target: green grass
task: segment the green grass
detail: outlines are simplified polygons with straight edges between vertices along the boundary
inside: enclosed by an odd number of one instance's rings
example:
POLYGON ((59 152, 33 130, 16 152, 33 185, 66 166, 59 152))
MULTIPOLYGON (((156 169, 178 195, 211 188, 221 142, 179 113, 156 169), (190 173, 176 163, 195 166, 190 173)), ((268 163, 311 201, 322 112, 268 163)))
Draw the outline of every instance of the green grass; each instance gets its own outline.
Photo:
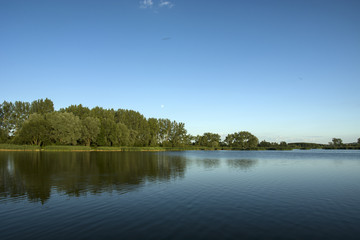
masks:
POLYGON ((51 146, 47 146, 43 147, 43 150, 46 151, 88 151, 92 150, 91 147, 83 146, 76 146, 58 145, 49 145, 51 146))
POLYGON ((28 151, 33 150, 31 151, 36 151, 42 149, 38 146, 32 145, 23 145, 7 144, 0 144, 0 150, 24 150, 28 151))
MULTIPOLYGON (((0 145, 0 150, 7 151, 41 151, 39 150, 46 151, 194 151, 201 150, 205 151, 222 150, 291 150, 294 148, 287 146, 289 147, 277 147, 273 148, 265 147, 260 147, 252 149, 245 149, 233 147, 215 147, 217 148, 209 147, 194 146, 174 147, 128 147, 124 146, 120 147, 114 146, 116 147, 104 147, 106 146, 98 147, 77 146, 61 145, 52 145, 46 146, 42 148, 38 146, 30 145, 1 144, 0 145)), ((337 148, 340 149, 359 149, 360 147, 356 146, 348 146, 345 148, 337 148)), ((325 147, 322 149, 331 149, 325 147)), ((305 147, 301 149, 306 149, 305 147)))
POLYGON ((164 151, 164 149, 160 147, 127 147, 123 146, 125 147, 98 147, 93 150, 97 151, 164 151))
POLYGON ((201 147, 196 146, 178 147, 128 147, 125 146, 121 147, 98 147, 93 150, 98 151, 180 151, 199 150, 221 150, 221 148, 201 147))

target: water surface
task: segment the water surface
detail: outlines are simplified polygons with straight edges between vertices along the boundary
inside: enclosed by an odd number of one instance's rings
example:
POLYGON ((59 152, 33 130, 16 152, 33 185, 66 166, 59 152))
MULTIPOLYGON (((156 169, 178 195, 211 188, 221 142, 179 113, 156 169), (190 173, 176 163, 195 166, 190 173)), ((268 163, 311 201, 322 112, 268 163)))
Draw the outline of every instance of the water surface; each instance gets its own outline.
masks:
POLYGON ((295 151, 198 151, 176 152, 67 152, 0 152, 0 239, 97 239, 101 238, 116 239, 238 239, 242 238, 247 239, 357 239, 360 233, 360 151, 313 150, 307 151, 293 150, 295 151))

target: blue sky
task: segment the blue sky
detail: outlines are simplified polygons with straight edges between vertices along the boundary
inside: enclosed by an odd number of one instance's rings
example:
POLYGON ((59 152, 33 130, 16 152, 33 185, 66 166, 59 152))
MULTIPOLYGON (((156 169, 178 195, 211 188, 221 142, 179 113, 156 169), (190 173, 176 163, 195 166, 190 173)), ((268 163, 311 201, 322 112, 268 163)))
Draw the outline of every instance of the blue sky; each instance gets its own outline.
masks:
POLYGON ((340 0, 300 0, 261 0, 238 1, 172 0, 167 1, 109 0, 105 1, 83 0, 50 0, 36 1, 0 0, 0 65, 1 101, 30 101, 47 97, 54 101, 56 109, 79 103, 89 107, 120 108, 137 110, 147 117, 167 118, 183 122, 190 133, 195 135, 213 131, 222 135, 239 131, 250 131, 261 140, 276 141, 307 141, 327 143, 334 137, 340 137, 346 142, 353 142, 360 137, 360 93, 360 1, 340 0))

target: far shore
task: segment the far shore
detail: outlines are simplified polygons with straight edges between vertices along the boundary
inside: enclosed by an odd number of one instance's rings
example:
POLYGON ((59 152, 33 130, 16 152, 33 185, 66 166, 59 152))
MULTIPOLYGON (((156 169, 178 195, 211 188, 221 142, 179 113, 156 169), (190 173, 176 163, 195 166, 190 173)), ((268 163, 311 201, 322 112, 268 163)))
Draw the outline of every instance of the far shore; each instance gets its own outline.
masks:
POLYGON ((331 148, 327 147, 321 148, 293 148, 289 147, 283 148, 268 148, 260 147, 251 149, 247 149, 231 147, 207 147, 195 146, 173 147, 97 147, 77 146, 73 146, 51 145, 42 147, 38 146, 30 145, 22 145, 4 144, 0 144, 0 152, 24 152, 22 151, 31 152, 131 152, 129 151, 138 152, 153 152, 176 151, 205 151, 230 150, 238 150, 236 151, 248 150, 259 151, 263 150, 274 151, 283 151, 297 149, 301 150, 320 149, 341 149, 345 150, 356 149, 360 149, 360 148, 331 148))

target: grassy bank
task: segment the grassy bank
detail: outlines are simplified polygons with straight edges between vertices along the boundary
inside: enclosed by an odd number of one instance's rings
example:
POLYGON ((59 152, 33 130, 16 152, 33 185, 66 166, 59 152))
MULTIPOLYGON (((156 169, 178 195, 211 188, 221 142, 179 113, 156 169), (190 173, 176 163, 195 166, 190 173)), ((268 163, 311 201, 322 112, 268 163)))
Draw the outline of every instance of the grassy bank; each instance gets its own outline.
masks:
POLYGON ((51 145, 42 147, 38 146, 28 145, 1 144, 0 144, 0 151, 45 151, 49 152, 64 151, 176 151, 199 150, 220 150, 221 148, 196 147, 191 146, 187 147, 97 147, 79 146, 57 145, 51 145))
POLYGON ((32 145, 24 145, 6 144, 0 144, 0 151, 39 151, 42 149, 38 146, 32 145))
MULTIPOLYGON (((207 151, 220 150, 233 150, 237 151, 246 150, 253 150, 257 151, 264 150, 276 150, 274 151, 283 150, 301 149, 308 150, 312 148, 295 148, 287 146, 288 147, 276 147, 278 148, 270 147, 260 147, 251 149, 247 149, 232 147, 215 147, 217 148, 209 147, 194 146, 178 147, 97 147, 79 146, 57 145, 51 145, 42 147, 38 146, 30 145, 1 144, 0 144, 0 151, 47 151, 51 152, 62 151, 102 151, 106 152, 115 151, 158 151, 156 152, 163 151, 182 151, 203 150, 207 151)), ((324 147, 321 149, 359 149, 359 147, 336 148, 324 147)))
POLYGON ((179 151, 202 150, 241 150, 236 148, 224 148, 220 147, 216 148, 208 147, 193 146, 179 147, 124 147, 126 146, 120 147, 95 147, 79 146, 57 145, 51 145, 42 147, 29 145, 24 145, 4 144, 0 144, 0 151, 47 151, 51 152, 62 151, 179 151))
POLYGON ((42 151, 91 151, 92 149, 91 147, 83 146, 78 146, 56 145, 49 145, 51 146, 46 146, 42 148, 42 151))

